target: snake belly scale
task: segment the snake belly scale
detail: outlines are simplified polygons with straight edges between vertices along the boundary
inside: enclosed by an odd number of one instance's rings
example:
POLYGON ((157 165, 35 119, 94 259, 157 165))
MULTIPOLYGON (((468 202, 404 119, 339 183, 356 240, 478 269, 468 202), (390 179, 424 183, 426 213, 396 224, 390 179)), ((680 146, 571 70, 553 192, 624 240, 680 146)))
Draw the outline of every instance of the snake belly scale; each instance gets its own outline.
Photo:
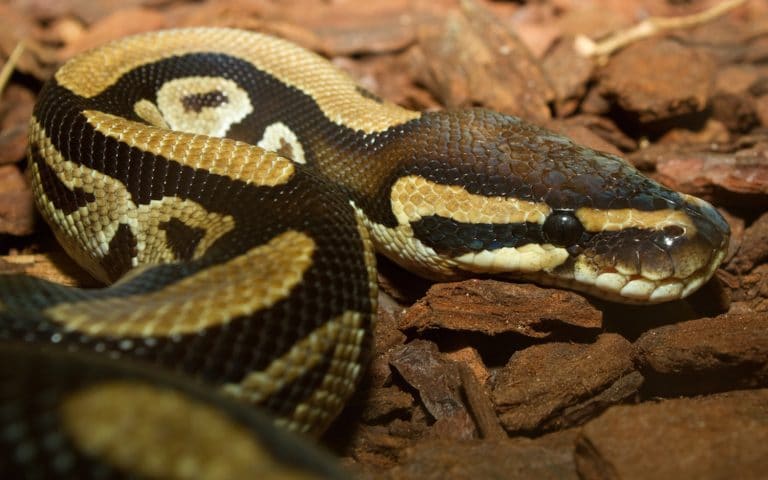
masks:
POLYGON ((202 28, 157 32, 130 37, 80 55, 64 65, 42 91, 31 122, 29 167, 38 208, 68 253, 108 287, 94 290, 72 289, 25 277, 7 276, 0 279, 0 339, 53 343, 147 361, 203 379, 237 399, 269 409, 282 425, 304 432, 321 432, 336 415, 356 385, 369 350, 377 296, 374 249, 419 274, 442 280, 489 273, 571 288, 611 300, 638 303, 669 301, 690 294, 711 276, 725 254, 729 232, 723 219, 707 202, 663 188, 615 156, 593 151, 517 118, 481 109, 420 113, 393 105, 362 89, 320 57, 290 43, 261 34, 227 29, 202 28))

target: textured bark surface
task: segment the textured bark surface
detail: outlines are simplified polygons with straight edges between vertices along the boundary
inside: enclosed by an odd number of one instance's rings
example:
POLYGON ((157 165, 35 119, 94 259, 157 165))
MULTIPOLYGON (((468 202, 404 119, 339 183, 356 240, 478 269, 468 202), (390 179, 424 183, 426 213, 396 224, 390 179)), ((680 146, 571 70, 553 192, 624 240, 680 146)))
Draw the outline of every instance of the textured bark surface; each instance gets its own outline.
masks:
POLYGON ((584 427, 577 442, 576 462, 582 479, 635 479, 648 478, 663 479, 686 478, 729 478, 737 471, 739 478, 764 479, 767 465, 765 443, 768 439, 768 390, 737 391, 701 398, 665 400, 658 403, 649 402, 632 407, 622 406, 613 407, 602 416, 584 427))
POLYGON ((407 310, 398 327, 402 330, 414 329, 418 332, 435 329, 478 332, 487 335, 506 333, 515 333, 535 338, 543 338, 551 335, 580 329, 597 331, 602 325, 602 313, 588 302, 584 297, 569 291, 543 288, 528 284, 513 284, 490 280, 470 280, 462 282, 437 284, 430 288, 426 295, 407 310))

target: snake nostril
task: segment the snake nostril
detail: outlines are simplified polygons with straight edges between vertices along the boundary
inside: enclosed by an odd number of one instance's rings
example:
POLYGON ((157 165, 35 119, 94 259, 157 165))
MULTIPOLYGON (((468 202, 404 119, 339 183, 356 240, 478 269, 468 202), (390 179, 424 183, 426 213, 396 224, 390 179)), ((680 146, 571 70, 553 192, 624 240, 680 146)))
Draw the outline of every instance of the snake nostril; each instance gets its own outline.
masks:
POLYGON ((662 228, 665 235, 669 237, 676 238, 684 235, 686 231, 684 228, 678 225, 668 225, 662 228))
POLYGON ((653 242, 658 246, 665 250, 673 247, 677 244, 684 240, 685 235, 687 231, 686 228, 679 225, 665 225, 657 234, 653 236, 653 242))

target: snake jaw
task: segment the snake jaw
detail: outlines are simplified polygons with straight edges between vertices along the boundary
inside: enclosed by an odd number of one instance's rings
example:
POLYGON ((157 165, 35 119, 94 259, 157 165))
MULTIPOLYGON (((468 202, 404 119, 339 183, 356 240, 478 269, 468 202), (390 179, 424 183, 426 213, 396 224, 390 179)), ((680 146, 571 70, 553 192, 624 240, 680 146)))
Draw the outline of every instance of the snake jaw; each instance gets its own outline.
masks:
POLYGON ((671 223, 660 228, 643 230, 635 228, 624 230, 597 232, 579 245, 567 262, 549 272, 539 272, 525 277, 541 283, 565 286, 609 300, 622 303, 658 303, 685 298, 703 285, 713 274, 725 257, 730 233, 728 225, 717 211, 708 203, 698 198, 683 194, 676 210, 685 221, 680 224, 671 223))

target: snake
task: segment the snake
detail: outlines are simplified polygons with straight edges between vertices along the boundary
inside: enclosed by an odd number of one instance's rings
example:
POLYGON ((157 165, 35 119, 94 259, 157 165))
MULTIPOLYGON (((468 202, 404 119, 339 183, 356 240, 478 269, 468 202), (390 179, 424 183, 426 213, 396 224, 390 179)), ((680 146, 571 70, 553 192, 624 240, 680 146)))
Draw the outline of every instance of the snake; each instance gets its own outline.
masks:
MULTIPOLYGON (((480 108, 417 112, 378 98, 320 56, 290 42, 261 33, 225 28, 186 28, 129 36, 78 55, 62 65, 40 91, 30 124, 28 168, 37 208, 66 252, 106 287, 81 290, 22 275, 0 276, 0 341, 46 346, 151 364, 214 386, 221 395, 268 411, 278 425, 315 436, 328 427, 355 389, 370 354, 377 303, 376 253, 389 258, 409 271, 436 281, 491 276, 574 290, 608 301, 647 304, 683 299, 709 280, 726 254, 730 229, 718 211, 704 200, 669 189, 647 177, 618 156, 593 150, 517 117, 480 108)), ((109 449, 94 451, 96 440, 71 436, 91 456, 111 455, 109 449)))

